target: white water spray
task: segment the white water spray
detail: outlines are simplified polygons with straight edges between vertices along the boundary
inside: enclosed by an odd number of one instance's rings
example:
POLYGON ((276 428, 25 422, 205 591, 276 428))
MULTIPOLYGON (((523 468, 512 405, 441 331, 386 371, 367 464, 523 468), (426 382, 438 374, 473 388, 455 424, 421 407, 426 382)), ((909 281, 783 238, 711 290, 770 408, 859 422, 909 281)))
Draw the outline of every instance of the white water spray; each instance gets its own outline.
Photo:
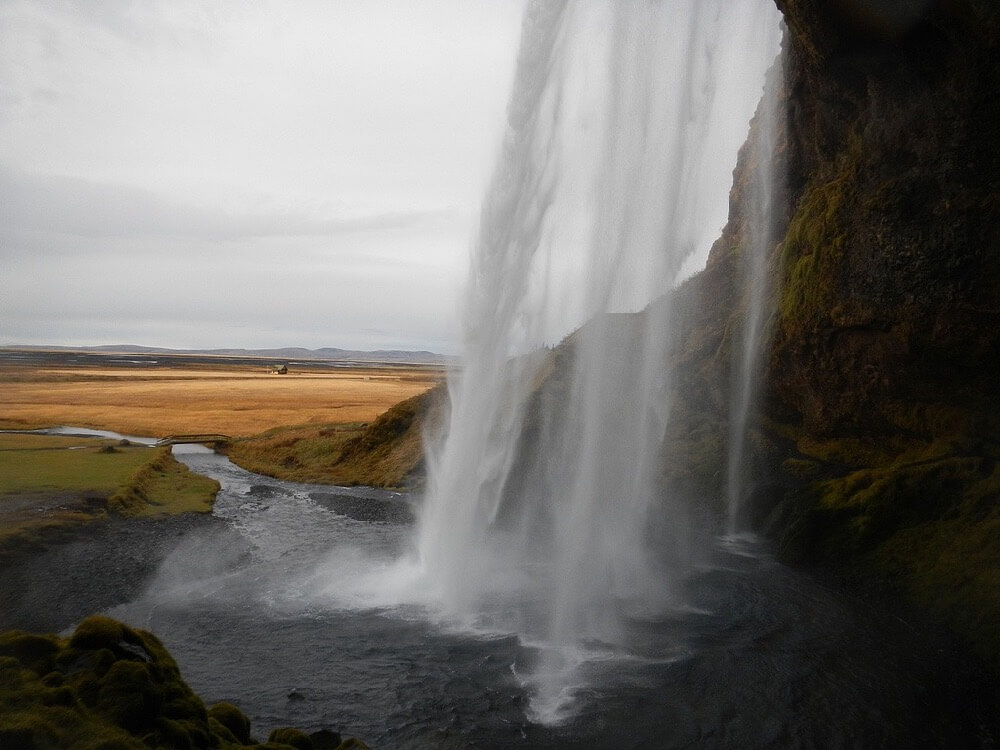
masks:
POLYGON ((566 3, 538 0, 527 7, 508 128, 499 165, 485 202, 466 305, 464 367, 449 385, 452 405, 446 441, 429 456, 428 492, 419 526, 418 548, 424 583, 449 614, 473 624, 515 629, 546 653, 534 674, 535 718, 557 720, 581 648, 627 652, 631 623, 654 621, 682 605, 676 587, 692 559, 684 499, 664 495, 659 477, 664 438, 674 393, 667 360, 674 329, 670 292, 691 253, 705 253, 725 220, 732 167, 778 42, 778 13, 768 1, 693 0, 566 3), (554 355, 543 348, 582 325, 554 355))
POLYGON ((755 124, 747 145, 748 172, 751 176, 751 183, 743 193, 740 209, 743 218, 744 234, 741 254, 744 292, 742 324, 737 334, 731 382, 729 446, 727 457, 727 533, 735 536, 740 530, 740 512, 745 502, 747 470, 746 461, 749 421, 760 386, 761 358, 768 342, 767 323, 771 285, 767 265, 768 256, 778 239, 774 226, 772 206, 775 194, 782 188, 778 181, 783 177, 775 168, 778 126, 780 114, 783 69, 779 58, 769 73, 769 81, 755 117, 755 124))

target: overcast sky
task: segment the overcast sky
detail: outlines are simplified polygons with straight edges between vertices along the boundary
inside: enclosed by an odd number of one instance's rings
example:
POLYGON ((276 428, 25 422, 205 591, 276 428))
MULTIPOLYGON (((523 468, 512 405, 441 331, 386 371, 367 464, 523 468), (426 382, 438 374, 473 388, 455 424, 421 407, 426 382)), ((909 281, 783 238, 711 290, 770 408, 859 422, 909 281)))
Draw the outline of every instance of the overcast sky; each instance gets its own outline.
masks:
POLYGON ((84 345, 130 343, 182 348, 291 346, 456 351, 458 299, 481 200, 499 145, 516 52, 522 7, 520 0, 235 0, 206 3, 201 0, 3 0, 0 4, 0 343, 84 345))

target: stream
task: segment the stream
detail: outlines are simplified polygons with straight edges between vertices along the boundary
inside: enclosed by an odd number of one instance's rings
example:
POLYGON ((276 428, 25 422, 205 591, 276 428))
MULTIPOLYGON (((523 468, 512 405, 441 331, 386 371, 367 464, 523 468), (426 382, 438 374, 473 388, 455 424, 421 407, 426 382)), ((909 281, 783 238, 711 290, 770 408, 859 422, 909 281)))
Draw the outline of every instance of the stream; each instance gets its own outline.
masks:
POLYGON ((177 660, 187 681, 209 703, 227 699, 247 712, 258 738, 279 726, 335 730, 358 737, 375 748, 589 748, 611 746, 638 748, 737 748, 954 746, 955 738, 977 736, 978 708, 945 646, 929 643, 918 627, 869 603, 860 605, 775 562, 762 544, 751 539, 718 541, 706 566, 692 573, 687 585, 688 606, 668 618, 642 623, 642 648, 625 654, 595 647, 582 655, 564 692, 573 709, 559 721, 540 723, 529 709, 532 686, 524 677, 539 664, 539 646, 512 631, 477 623, 453 621, 408 597, 399 561, 411 553, 413 502, 408 495, 366 488, 341 488, 285 482, 252 474, 204 448, 175 447, 176 455, 192 469, 221 481, 214 514, 225 522, 192 530, 180 539, 141 596, 111 609, 110 615, 157 633, 177 660))

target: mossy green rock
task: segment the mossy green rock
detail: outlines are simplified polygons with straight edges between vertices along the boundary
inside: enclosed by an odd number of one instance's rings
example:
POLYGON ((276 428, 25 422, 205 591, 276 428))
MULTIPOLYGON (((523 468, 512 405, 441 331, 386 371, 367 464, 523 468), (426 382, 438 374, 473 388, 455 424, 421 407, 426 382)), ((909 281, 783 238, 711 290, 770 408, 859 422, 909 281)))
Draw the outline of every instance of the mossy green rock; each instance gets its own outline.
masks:
POLYGON ((296 750, 313 750, 313 744, 311 738, 306 733, 294 728, 280 728, 272 731, 268 739, 268 744, 280 744, 292 747, 296 750))
MULTIPOLYGON (((109 618, 97 616, 83 620, 69 639, 10 630, 0 635, 0 748, 36 749, 65 748, 120 750, 151 748, 186 750, 193 748, 231 748, 251 746, 249 719, 234 705, 223 703, 214 705, 210 711, 182 679, 179 669, 160 641, 151 633, 130 627, 109 618)), ((279 730, 280 743, 303 750, 313 747, 308 735, 296 730, 279 730)))
POLYGON ((250 744, 250 734, 251 722, 239 708, 229 702, 220 702, 211 706, 207 712, 210 719, 217 722, 241 744, 250 744))

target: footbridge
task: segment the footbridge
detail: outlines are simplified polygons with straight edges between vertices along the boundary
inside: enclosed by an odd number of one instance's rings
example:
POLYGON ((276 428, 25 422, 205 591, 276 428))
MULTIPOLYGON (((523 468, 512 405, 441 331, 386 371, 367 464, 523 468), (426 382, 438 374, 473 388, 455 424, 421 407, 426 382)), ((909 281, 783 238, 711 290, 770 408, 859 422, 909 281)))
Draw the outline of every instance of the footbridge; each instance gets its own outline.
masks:
POLYGON ((187 434, 183 435, 172 435, 161 438, 155 442, 155 446, 164 446, 188 444, 203 444, 218 447, 231 441, 230 436, 219 434, 187 434))

